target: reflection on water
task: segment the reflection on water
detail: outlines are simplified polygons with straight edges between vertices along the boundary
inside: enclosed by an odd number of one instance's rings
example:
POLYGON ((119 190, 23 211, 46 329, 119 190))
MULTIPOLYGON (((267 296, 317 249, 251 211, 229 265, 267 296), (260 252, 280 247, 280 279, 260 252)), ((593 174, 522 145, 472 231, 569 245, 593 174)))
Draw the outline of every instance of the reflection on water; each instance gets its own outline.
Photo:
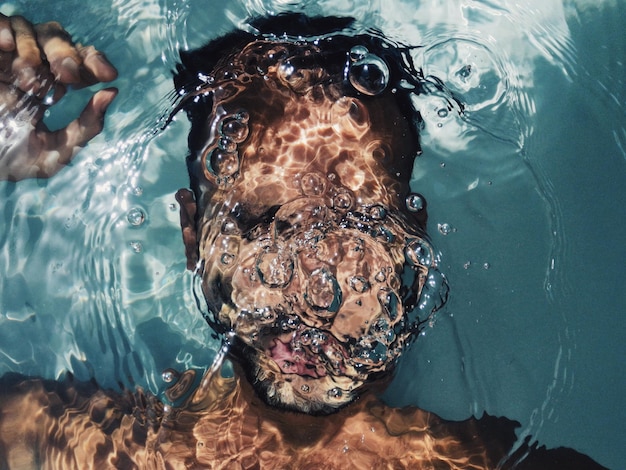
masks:
MULTIPOLYGON (((620 346, 613 332, 625 328, 619 307, 625 304, 622 267, 626 259, 620 209, 625 202, 626 144, 623 20, 615 13, 623 3, 556 2, 449 2, 398 0, 392 2, 319 1, 298 2, 298 10, 310 14, 347 14, 356 17, 362 28, 377 27, 398 41, 417 46, 412 59, 434 86, 414 100, 422 116, 423 155, 418 158, 411 188, 429 200, 430 230, 451 284, 451 301, 408 354, 387 396, 393 404, 413 403, 452 419, 488 411, 522 421, 525 431, 552 445, 570 445, 613 467, 622 459, 614 451, 624 439, 616 404, 625 374, 617 371, 620 346), (599 381, 604 393, 597 404, 592 393, 599 381), (579 421, 591 423, 586 430, 574 425, 579 421)), ((75 164, 51 180, 2 184, 4 221, 0 228, 0 373, 12 370, 54 378, 68 368, 81 378, 95 377, 106 386, 142 384, 156 393, 164 388, 162 370, 207 367, 221 347, 196 309, 192 275, 186 271, 173 192, 188 185, 185 166, 187 124, 182 116, 161 132, 171 106, 171 77, 180 49, 191 49, 243 23, 246 17, 292 10, 295 2, 254 0, 231 2, 216 9, 199 0, 82 2, 65 0, 62 7, 74 13, 68 20, 51 8, 21 0, 1 5, 3 13, 19 12, 37 22, 58 18, 74 36, 105 51, 122 72, 115 84, 121 91, 110 112, 104 133, 77 157, 75 164)), ((60 126, 83 106, 91 93, 87 90, 68 95, 47 117, 50 126, 60 126)))

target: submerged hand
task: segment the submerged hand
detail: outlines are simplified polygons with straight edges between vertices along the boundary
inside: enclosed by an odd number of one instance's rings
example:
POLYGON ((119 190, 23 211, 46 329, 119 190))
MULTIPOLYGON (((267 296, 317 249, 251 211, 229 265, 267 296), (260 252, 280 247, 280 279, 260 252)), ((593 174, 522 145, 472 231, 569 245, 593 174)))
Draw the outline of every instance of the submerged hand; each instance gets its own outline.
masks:
POLYGON ((16 181, 27 178, 52 176, 68 163, 77 151, 102 130, 104 114, 108 106, 117 94, 117 90, 112 88, 101 90, 94 95, 78 118, 71 122, 66 128, 51 132, 42 121, 45 110, 61 98, 67 91, 66 86, 80 88, 102 82, 108 82, 117 78, 117 71, 100 52, 91 46, 85 47, 73 43, 69 34, 56 22, 33 25, 20 16, 8 17, 0 14, 0 180, 5 179, 16 181))

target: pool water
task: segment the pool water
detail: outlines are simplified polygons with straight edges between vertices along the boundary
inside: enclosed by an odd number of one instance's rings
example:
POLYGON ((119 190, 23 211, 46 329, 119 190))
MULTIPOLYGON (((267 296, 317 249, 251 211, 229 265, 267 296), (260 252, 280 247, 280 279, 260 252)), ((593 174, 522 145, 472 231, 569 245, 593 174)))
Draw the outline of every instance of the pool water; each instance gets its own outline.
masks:
MULTIPOLYGON (((183 115, 161 130, 171 107, 172 74, 180 49, 191 49, 242 24, 248 16, 285 11, 355 16, 363 27, 376 27, 396 40, 415 45, 414 60, 429 75, 439 77, 464 108, 437 91, 414 98, 424 120, 422 132, 423 155, 417 159, 411 187, 426 196, 429 204, 429 230, 450 284, 450 299, 403 359, 385 398, 391 405, 416 405, 452 420, 488 412, 520 421, 520 437, 531 435, 548 446, 570 446, 610 468, 618 468, 626 458, 624 425, 626 304, 626 83, 626 1, 618 0, 447 1, 384 1, 186 0, 114 0, 49 2, 22 0, 2 3, 3 14, 21 14, 35 22, 59 20, 79 42, 97 45, 121 71, 114 85, 121 91, 109 111, 104 132, 77 156, 72 165, 50 180, 0 184, 4 218, 0 226, 0 374, 10 371, 55 378, 68 369, 81 379, 96 378, 104 387, 145 387, 158 394, 165 388, 160 373, 166 368, 208 367, 220 346, 199 313, 193 293, 194 278, 186 269, 174 192, 188 185, 185 163, 187 123, 183 115)), ((62 127, 78 113, 94 89, 72 92, 50 111, 47 121, 51 127, 62 127)))

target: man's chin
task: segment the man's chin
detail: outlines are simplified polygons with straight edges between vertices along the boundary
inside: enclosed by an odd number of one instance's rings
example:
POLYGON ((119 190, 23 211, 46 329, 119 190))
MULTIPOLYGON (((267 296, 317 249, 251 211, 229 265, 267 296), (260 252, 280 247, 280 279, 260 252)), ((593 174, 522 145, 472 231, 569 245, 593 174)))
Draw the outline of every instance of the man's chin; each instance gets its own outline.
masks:
POLYGON ((247 379, 259 397, 266 403, 271 406, 279 409, 315 415, 326 415, 333 414, 349 404, 358 396, 358 392, 363 384, 347 376, 334 376, 329 374, 321 377, 314 377, 283 373, 273 361, 252 348, 246 347, 234 354, 243 369, 247 379))

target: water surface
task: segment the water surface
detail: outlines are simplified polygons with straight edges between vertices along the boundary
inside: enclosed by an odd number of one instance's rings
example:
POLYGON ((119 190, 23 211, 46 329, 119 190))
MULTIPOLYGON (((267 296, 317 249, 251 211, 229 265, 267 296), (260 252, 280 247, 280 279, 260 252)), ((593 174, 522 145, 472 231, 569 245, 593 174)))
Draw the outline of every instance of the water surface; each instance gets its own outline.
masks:
MULTIPOLYGON (((424 120, 422 134, 424 151, 414 169, 412 186, 429 200, 429 229, 452 288, 449 302, 406 355, 386 397, 394 405, 414 404, 453 420, 487 412, 521 421, 520 436, 531 434, 549 446, 571 446, 614 469, 626 458, 623 397, 626 392, 624 367, 626 232, 626 95, 624 61, 626 57, 626 5, 623 0, 606 2, 539 0, 520 2, 396 0, 392 2, 337 0, 297 3, 297 9, 311 14, 347 14, 355 16, 363 28, 376 27, 401 42, 422 46, 414 50, 415 63, 444 83, 449 93, 433 92, 415 98, 424 120)), ((295 2, 257 0, 224 2, 193 0, 4 2, 0 9, 5 14, 20 13, 35 22, 57 20, 81 43, 97 45, 121 71, 114 85, 121 91, 110 110, 104 132, 76 157, 74 164, 50 180, 0 184, 3 201, 3 222, 0 226, 0 373, 15 371, 52 378, 69 369, 82 379, 94 377, 106 387, 143 386, 158 394, 164 387, 161 370, 208 366, 219 346, 198 312, 192 292, 193 276, 186 271, 174 192, 187 184, 185 163, 187 123, 182 115, 162 132, 163 118, 171 108, 171 75, 180 49, 191 49, 242 24, 251 15, 294 10, 295 2)), ((93 89, 69 94, 48 116, 50 126, 63 126, 84 106, 93 89)))

